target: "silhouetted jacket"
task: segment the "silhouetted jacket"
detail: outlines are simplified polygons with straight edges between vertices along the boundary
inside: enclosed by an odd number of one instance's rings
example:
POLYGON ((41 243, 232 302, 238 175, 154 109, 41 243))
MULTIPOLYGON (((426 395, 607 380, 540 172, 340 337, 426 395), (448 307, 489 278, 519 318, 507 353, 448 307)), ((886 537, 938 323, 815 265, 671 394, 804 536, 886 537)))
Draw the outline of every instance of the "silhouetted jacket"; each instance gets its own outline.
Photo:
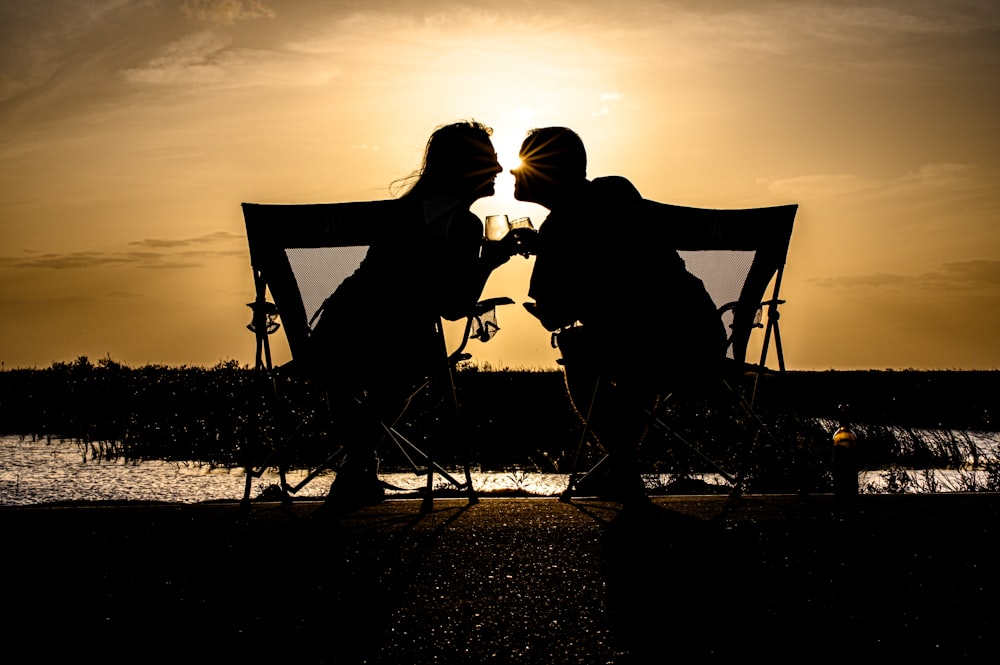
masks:
POLYGON ((587 329, 589 342, 607 364, 617 367, 646 363, 659 372, 666 365, 713 363, 724 354, 725 333, 714 304, 700 279, 687 272, 683 261, 675 250, 655 241, 655 234, 646 231, 649 223, 637 209, 643 198, 630 181, 617 175, 586 181, 563 205, 552 210, 538 231, 535 262, 528 293, 536 302, 536 313, 544 327, 552 331, 579 321, 587 329))
POLYGON ((342 283, 324 304, 312 338, 322 361, 341 371, 348 371, 361 377, 378 374, 380 367, 384 374, 421 374, 442 352, 437 326, 441 317, 453 320, 467 316, 478 300, 491 269, 481 260, 482 224, 478 217, 460 206, 457 201, 441 197, 417 202, 402 201, 402 212, 384 239, 372 245, 358 269, 342 283))

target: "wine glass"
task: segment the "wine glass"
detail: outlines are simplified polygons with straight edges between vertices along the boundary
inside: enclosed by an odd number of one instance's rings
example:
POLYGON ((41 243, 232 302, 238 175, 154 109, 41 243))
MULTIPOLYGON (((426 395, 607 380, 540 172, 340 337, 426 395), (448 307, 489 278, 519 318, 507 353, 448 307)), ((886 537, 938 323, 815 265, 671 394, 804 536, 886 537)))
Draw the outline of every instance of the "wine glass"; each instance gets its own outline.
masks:
POLYGON ((485 219, 485 235, 487 240, 492 241, 498 241, 505 237, 511 228, 508 216, 504 215, 488 215, 485 219))
POLYGON ((511 234, 512 232, 516 240, 516 246, 520 251, 517 252, 527 259, 530 253, 527 248, 530 241, 529 236, 534 235, 535 229, 529 217, 522 217, 512 220, 509 225, 511 234))

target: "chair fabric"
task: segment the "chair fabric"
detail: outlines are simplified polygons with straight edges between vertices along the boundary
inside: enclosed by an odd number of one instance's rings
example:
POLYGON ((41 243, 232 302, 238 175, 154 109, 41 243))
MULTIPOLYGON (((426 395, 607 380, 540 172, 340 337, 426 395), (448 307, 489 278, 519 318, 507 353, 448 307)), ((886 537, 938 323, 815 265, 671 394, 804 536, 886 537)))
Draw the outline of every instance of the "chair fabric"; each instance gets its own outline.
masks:
MULTIPOLYGON (((678 206, 643 199, 635 213, 640 219, 646 240, 668 251, 677 251, 689 272, 701 280, 716 306, 727 332, 727 365, 721 379, 724 390, 759 428, 765 425, 753 410, 758 378, 765 370, 772 341, 777 354, 779 372, 784 370, 784 359, 778 327, 781 283, 794 221, 798 206, 791 205, 746 209, 713 209, 678 206), (760 357, 749 362, 747 355, 753 331, 763 328, 760 357), (739 380, 748 372, 754 377, 751 395, 747 397, 739 380)), ((606 456, 581 476, 578 469, 583 448, 592 435, 586 414, 592 410, 593 403, 584 403, 584 394, 599 395, 596 386, 579 392, 574 402, 583 421, 583 431, 563 500, 570 499, 581 482, 604 463, 606 456)), ((695 445, 673 433, 654 411, 649 414, 653 428, 674 436, 721 472, 728 481, 736 483, 737 479, 701 453, 695 445)), ((673 325, 684 325, 683 312, 677 312, 673 325)), ((664 301, 653 306, 670 307, 669 294, 664 294, 664 301)), ((669 402, 669 396, 661 395, 660 406, 669 402)), ((705 386, 698 386, 692 393, 696 396, 705 386)), ((710 379, 716 386, 720 376, 710 379)))
MULTIPOLYGON (((761 309, 777 299, 797 208, 796 204, 749 209, 713 209, 678 206, 646 200, 642 204, 642 212, 656 241, 666 249, 676 249, 685 262, 687 269, 703 281, 724 320, 730 336, 728 356, 740 363, 745 362, 748 343, 754 329, 759 327, 761 309), (766 289, 774 281, 771 299, 765 297, 766 289)), ((762 367, 767 359, 762 357, 759 362, 762 367)))
MULTIPOLYGON (((257 336, 257 370, 272 376, 296 376, 336 385, 337 376, 318 375, 313 335, 319 325, 324 302, 361 264, 372 245, 392 236, 403 211, 396 200, 319 204, 269 204, 243 203, 243 209, 256 292, 256 301, 248 304, 254 312, 254 319, 249 327, 257 336), (292 357, 291 362, 279 368, 272 367, 268 336, 280 327, 283 331, 292 357), (268 301, 268 293, 275 303, 268 301)), ((414 395, 435 382, 448 384, 457 417, 458 407, 450 375, 455 363, 471 356, 462 352, 468 339, 488 340, 498 329, 492 307, 513 302, 508 299, 494 299, 482 303, 469 315, 461 347, 449 357, 439 320, 435 333, 440 341, 440 371, 416 388, 414 395), (493 328, 487 334, 481 330, 490 324, 493 328)), ((468 467, 465 482, 457 481, 428 454, 419 449, 397 430, 393 422, 382 422, 385 432, 400 446, 410 463, 419 474, 427 474, 427 503, 430 494, 434 472, 474 497, 468 467)), ((284 478, 287 469, 279 466, 283 489, 294 493, 317 474, 316 469, 297 487, 289 487, 284 478)), ((251 475, 262 473, 261 460, 247 462, 247 488, 249 492, 251 475)), ((372 307, 391 307, 392 303, 378 303, 372 307)), ((352 322, 337 322, 348 326, 352 322)))
POLYGON ((358 267, 370 245, 391 233, 393 224, 400 212, 398 200, 320 204, 264 204, 246 203, 242 204, 252 267, 257 281, 263 276, 267 284, 258 284, 258 294, 265 285, 280 308, 281 321, 292 358, 303 358, 309 353, 309 335, 315 322, 313 316, 333 289, 358 267))

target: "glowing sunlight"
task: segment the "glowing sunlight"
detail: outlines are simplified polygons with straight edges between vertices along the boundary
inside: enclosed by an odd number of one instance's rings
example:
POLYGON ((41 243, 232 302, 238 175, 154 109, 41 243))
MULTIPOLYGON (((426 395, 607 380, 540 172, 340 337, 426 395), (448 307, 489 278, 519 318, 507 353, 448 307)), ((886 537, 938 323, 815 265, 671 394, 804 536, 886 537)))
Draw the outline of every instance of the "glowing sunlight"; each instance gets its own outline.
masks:
MULTIPOLYGON (((987 369, 1000 366, 1000 349, 993 338, 1000 320, 996 219, 1000 216, 1000 152, 995 150, 996 70, 1000 8, 994 3, 920 5, 882 0, 869 10, 809 0, 799 3, 570 2, 500 5, 381 2, 361 5, 300 0, 252 2, 152 3, 125 0, 98 4, 0 3, 0 121, 5 129, 0 147, 0 317, 14 322, 0 359, 6 367, 42 366, 84 355, 124 362, 211 365, 228 358, 250 363, 254 349, 244 325, 253 291, 240 201, 306 203, 385 199, 392 184, 418 168, 426 140, 435 127, 466 118, 490 125, 501 166, 495 195, 472 206, 476 215, 528 216, 539 227, 548 211, 513 199, 512 175, 521 141, 532 127, 572 127, 587 145, 589 176, 623 175, 651 200, 713 209, 799 204, 783 288, 782 336, 789 366, 796 369, 943 368, 987 369)), ((517 306, 502 310, 497 340, 472 348, 476 361, 497 366, 556 366, 546 333, 517 306)), ((525 301, 532 260, 516 257, 491 276, 486 293, 525 301)))

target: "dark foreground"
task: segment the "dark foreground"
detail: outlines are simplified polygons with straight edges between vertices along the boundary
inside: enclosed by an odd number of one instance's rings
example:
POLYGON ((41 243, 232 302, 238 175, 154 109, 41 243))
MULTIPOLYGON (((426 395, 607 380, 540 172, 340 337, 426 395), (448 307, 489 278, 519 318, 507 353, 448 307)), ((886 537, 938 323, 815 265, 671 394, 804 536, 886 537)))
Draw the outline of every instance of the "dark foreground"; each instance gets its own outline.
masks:
POLYGON ((996 560, 1000 495, 863 495, 854 509, 840 509, 829 496, 749 496, 733 503, 722 497, 657 497, 653 509, 622 512, 616 504, 580 499, 569 505, 550 499, 437 500, 432 513, 420 514, 418 501, 392 501, 331 523, 308 519, 316 503, 256 504, 245 514, 236 504, 0 507, 5 592, 1 628, 6 653, 22 653, 20 661, 53 662, 67 656, 90 662, 262 663, 277 659, 308 663, 512 663, 529 664, 685 662, 765 658, 770 662, 832 662, 840 656, 864 662, 956 662, 994 655, 1000 640, 1000 572, 996 560))

